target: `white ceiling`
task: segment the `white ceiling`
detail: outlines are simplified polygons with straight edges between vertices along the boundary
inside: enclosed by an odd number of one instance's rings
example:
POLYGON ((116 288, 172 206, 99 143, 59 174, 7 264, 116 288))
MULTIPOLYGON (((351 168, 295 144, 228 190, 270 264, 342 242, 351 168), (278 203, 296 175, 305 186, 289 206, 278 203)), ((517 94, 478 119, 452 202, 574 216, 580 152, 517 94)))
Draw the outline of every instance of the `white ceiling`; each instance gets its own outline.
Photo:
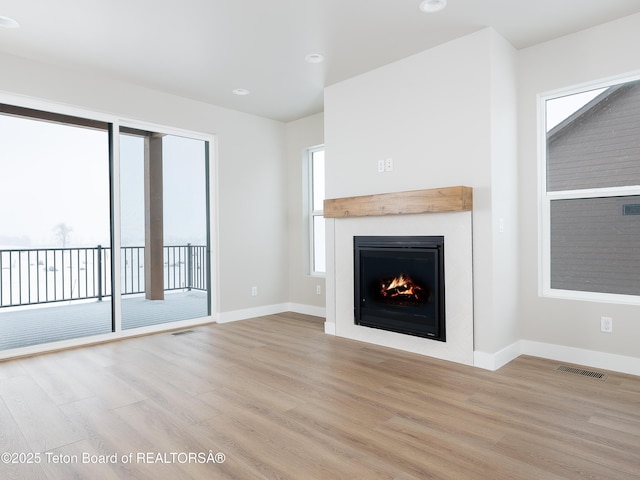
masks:
POLYGON ((3 0, 0 4, 0 16, 10 16, 20 23, 20 29, 0 29, 0 51, 69 68, 77 68, 209 103, 282 121, 289 121, 322 111, 324 87, 489 26, 493 28, 519 49, 640 11, 640 0, 449 0, 445 11, 427 15, 418 10, 419 0, 108 0, 3 0), (321 53, 327 58, 323 64, 307 64, 303 58, 310 53, 321 53), (241 97, 231 94, 233 88, 247 88, 252 94, 241 97))

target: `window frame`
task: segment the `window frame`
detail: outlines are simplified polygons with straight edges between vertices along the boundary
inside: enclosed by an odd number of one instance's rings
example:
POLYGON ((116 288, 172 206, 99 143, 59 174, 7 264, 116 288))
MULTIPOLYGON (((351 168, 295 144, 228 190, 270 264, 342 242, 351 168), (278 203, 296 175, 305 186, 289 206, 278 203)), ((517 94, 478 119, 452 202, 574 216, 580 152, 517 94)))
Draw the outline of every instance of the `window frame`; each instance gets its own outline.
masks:
POLYGON ((305 163, 306 171, 307 193, 306 200, 307 204, 306 213, 307 219, 308 253, 307 266, 310 276, 322 277, 326 276, 326 263, 325 266, 325 271, 316 270, 315 265, 316 250, 315 239, 315 217, 324 217, 324 209, 314 209, 315 192, 314 191, 314 175, 313 162, 314 154, 321 151, 324 152, 325 148, 324 144, 306 148, 306 158, 305 163))
POLYGON ((560 289, 551 287, 551 202, 555 200, 601 198, 607 198, 640 195, 640 185, 547 191, 547 146, 546 105, 547 101, 596 89, 610 87, 621 84, 640 80, 640 73, 612 77, 601 81, 586 83, 538 94, 537 100, 538 173, 538 293, 540 297, 607 303, 640 305, 640 296, 634 295, 560 289))

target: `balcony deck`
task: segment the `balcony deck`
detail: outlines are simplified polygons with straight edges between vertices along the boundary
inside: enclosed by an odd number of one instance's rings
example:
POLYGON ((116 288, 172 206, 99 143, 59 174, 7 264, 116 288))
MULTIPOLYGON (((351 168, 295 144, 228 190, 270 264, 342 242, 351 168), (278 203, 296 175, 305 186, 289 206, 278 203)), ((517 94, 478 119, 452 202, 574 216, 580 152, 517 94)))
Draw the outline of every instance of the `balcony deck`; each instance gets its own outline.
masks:
MULTIPOLYGON (((111 302, 106 300, 101 302, 95 301, 81 303, 71 302, 48 304, 34 308, 28 307, 0 311, 0 350, 4 350, 82 337, 111 333, 111 302)), ((149 301, 142 296, 123 296, 122 301, 122 326, 123 330, 207 316, 207 292, 193 290, 166 293, 164 301, 149 301)))

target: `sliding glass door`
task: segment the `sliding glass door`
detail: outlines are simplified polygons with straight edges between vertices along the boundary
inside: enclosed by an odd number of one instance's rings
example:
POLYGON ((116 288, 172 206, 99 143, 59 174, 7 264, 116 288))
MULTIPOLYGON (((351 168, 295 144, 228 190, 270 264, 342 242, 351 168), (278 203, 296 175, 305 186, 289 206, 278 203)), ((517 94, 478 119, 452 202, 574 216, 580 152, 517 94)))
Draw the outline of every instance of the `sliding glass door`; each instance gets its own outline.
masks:
POLYGON ((121 291, 122 295, 122 330, 203 317, 210 315, 209 279, 208 198, 208 143, 202 140, 129 128, 121 127, 119 140, 120 160, 121 291))
POLYGON ((154 326, 203 319, 211 316, 209 209, 209 143, 204 139, 120 126, 117 120, 101 121, 0 103, 0 352, 58 342, 68 345, 78 344, 78 339, 100 335, 112 339, 114 331, 139 329, 154 330, 154 326))
POLYGON ((109 125, 105 123, 7 105, 0 106, 0 350, 4 350, 112 332, 110 212, 110 164, 109 125))

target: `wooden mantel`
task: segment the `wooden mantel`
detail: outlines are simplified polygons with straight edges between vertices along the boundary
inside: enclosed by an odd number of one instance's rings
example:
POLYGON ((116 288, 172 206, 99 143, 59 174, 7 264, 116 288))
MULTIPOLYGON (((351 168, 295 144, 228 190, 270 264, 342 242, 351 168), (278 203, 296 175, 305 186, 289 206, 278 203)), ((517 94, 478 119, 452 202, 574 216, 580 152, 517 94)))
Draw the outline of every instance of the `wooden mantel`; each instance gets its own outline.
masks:
POLYGON ((472 188, 464 186, 449 187, 401 192, 331 199, 324 200, 324 218, 336 218, 427 213, 472 211, 472 188))

